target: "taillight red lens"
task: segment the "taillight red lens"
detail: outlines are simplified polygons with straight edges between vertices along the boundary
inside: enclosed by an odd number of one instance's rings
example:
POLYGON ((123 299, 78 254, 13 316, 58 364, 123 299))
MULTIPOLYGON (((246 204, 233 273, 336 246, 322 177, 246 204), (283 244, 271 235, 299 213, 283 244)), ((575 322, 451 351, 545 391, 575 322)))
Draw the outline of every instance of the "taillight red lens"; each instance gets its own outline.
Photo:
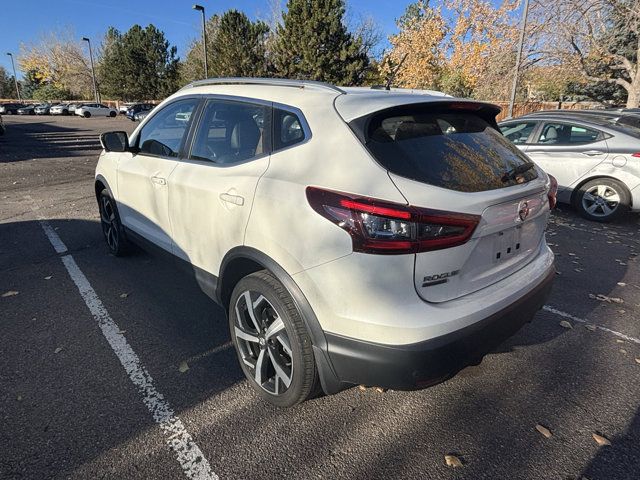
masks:
POLYGON ((640 158, 640 152, 635 152, 637 153, 632 153, 631 156, 633 157, 640 158))
POLYGON ((556 178, 551 175, 549 175, 550 182, 550 186, 548 194, 549 203, 550 209, 552 209, 556 207, 557 203, 557 196, 558 184, 556 178))
POLYGON ((472 235, 480 220, 480 216, 447 212, 416 207, 312 187, 307 187, 306 191, 307 199, 314 210, 348 232, 352 238, 354 251, 359 252, 381 254, 407 254, 449 248, 466 243, 472 235))

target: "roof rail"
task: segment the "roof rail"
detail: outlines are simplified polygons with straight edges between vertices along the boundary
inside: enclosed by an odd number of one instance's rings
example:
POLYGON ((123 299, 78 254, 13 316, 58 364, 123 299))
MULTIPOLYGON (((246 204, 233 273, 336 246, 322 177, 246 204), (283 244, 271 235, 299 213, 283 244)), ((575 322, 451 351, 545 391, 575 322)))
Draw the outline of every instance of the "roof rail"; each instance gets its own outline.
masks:
POLYGON ((181 89, 182 90, 189 88, 201 86, 212 85, 263 85, 280 86, 300 88, 305 88, 309 87, 331 91, 342 94, 347 93, 334 85, 324 82, 308 80, 301 80, 277 78, 262 78, 258 77, 254 78, 246 77, 220 77, 218 78, 211 78, 192 82, 181 89))

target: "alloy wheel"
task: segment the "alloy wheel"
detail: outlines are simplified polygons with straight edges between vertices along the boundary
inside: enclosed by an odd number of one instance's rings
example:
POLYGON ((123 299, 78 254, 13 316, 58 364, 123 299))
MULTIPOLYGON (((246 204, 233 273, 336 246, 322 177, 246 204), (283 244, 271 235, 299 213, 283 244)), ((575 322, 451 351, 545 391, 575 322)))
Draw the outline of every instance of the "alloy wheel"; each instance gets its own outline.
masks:
POLYGON ((620 194, 612 186, 600 184, 601 185, 594 185, 584 192, 582 199, 582 208, 588 213, 596 217, 607 217, 611 215, 617 210, 620 203, 620 194))
POLYGON ((235 310, 235 316, 234 333, 241 360, 248 369, 254 381, 266 392, 273 395, 281 395, 288 389, 291 384, 293 376, 293 353, 283 320, 273 306, 263 295, 258 292, 247 290, 239 296, 234 306, 235 310))
POLYGON ((101 224, 106 241, 110 249, 114 252, 118 250, 119 240, 118 222, 114 206, 111 199, 107 196, 103 195, 100 200, 100 204, 101 224))

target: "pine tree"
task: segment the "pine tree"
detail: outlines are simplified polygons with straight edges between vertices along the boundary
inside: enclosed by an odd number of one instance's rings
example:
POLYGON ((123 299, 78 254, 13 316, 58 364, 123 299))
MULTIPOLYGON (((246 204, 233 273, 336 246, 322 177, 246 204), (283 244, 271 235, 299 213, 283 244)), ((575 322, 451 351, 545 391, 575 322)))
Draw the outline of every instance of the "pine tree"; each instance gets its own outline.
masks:
POLYGON ((176 46, 170 47, 162 31, 151 25, 144 28, 135 24, 130 30, 122 34, 112 27, 108 31, 103 44, 103 53, 99 66, 102 95, 113 98, 127 100, 162 99, 175 91, 178 87, 178 60, 176 56, 176 46))
POLYGON ((282 77, 325 81, 336 84, 351 85, 362 83, 368 67, 369 59, 362 49, 361 40, 350 34, 344 23, 345 6, 343 0, 288 0, 287 10, 283 15, 283 22, 277 29, 277 36, 274 43, 273 62, 276 75, 282 77))
POLYGON ((266 37, 269 31, 269 27, 263 21, 251 22, 245 14, 234 10, 226 11, 221 17, 219 27, 211 44, 212 58, 210 76, 256 77, 265 76, 267 72, 265 44, 266 37))

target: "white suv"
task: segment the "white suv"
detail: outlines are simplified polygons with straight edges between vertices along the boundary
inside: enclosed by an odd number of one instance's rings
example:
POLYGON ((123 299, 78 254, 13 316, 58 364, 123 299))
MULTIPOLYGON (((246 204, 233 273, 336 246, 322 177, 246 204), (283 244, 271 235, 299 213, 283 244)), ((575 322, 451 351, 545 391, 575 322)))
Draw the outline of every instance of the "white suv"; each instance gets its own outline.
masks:
POLYGON ((556 198, 552 179, 501 135, 494 118, 500 109, 489 104, 456 99, 431 92, 408 92, 339 87, 315 82, 269 79, 212 79, 191 84, 161 103, 128 138, 125 132, 110 132, 100 136, 104 149, 97 166, 95 184, 104 234, 111 254, 124 254, 130 241, 151 245, 182 260, 206 293, 227 309, 231 335, 242 369, 257 393, 277 406, 292 406, 321 391, 331 394, 356 384, 413 390, 442 381, 481 357, 526 323, 543 304, 554 277, 554 260, 543 233, 556 198))
POLYGON ((95 104, 85 104, 75 109, 74 113, 77 115, 82 116, 86 118, 90 118, 92 116, 100 116, 111 117, 113 118, 117 116, 117 112, 116 110, 105 105, 101 104, 93 103, 95 104))

